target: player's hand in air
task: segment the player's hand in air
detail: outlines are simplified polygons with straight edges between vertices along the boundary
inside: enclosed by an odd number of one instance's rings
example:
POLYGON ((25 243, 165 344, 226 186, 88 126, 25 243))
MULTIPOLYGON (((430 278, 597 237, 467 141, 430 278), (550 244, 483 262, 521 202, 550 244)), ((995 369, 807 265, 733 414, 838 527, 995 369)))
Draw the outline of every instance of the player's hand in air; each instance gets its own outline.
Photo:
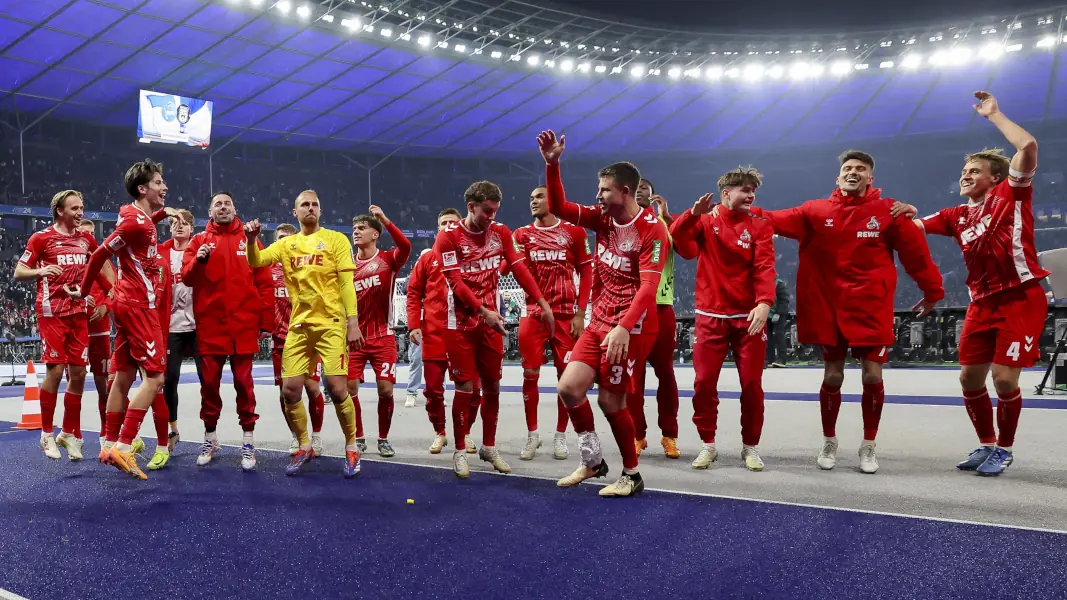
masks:
POLYGON ((63 284, 63 289, 72 299, 77 300, 84 299, 80 289, 80 286, 76 284, 63 284))
POLYGON ((667 203, 666 199, 657 194, 653 194, 650 199, 651 205, 654 206, 657 213, 661 217, 669 214, 667 203))
POLYGON ((247 240, 251 243, 257 238, 258 238, 262 230, 262 226, 258 220, 259 219, 254 219, 244 224, 244 229, 247 240))
POLYGON ((421 329, 414 329, 409 332, 409 341, 415 345, 421 345, 422 341, 422 334, 421 329))
POLYGON ((36 271, 36 275, 37 279, 49 278, 58 276, 62 274, 62 268, 58 265, 52 264, 41 268, 36 271))
POLYGON ((213 249, 213 244, 202 244, 199 248, 196 254, 196 258, 197 262, 204 263, 207 261, 211 254, 213 249))
POLYGON ((917 214, 917 208, 912 205, 895 200, 891 207, 890 212, 892 218, 895 218, 901 215, 904 215, 909 218, 914 218, 917 214))
POLYGON ((349 351, 358 351, 362 349, 365 343, 365 339, 359 327, 358 322, 355 318, 349 318, 347 325, 347 343, 349 351))
POLYGON ((612 329, 601 343, 601 348, 605 350, 605 355, 609 364, 616 365, 621 365, 627 359, 630 340, 630 332, 619 324, 612 329))
POLYGON ((985 91, 976 91, 973 95, 980 103, 972 105, 979 115, 988 118, 999 112, 999 107, 996 98, 991 94, 985 91))
POLYGON ((383 226, 387 226, 391 224, 391 220, 386 217, 386 216, 380 207, 376 205, 371 205, 369 208, 369 213, 379 221, 383 226))
POLYGON ((164 207, 164 213, 167 218, 180 218, 179 210, 171 207, 164 207))
POLYGON ((717 210, 717 206, 713 206, 714 194, 704 194, 693 204, 692 213, 695 216, 699 216, 710 213, 718 215, 717 213, 713 213, 713 210, 717 210))
POLYGON ((506 335, 506 330, 502 316, 497 312, 483 307, 481 311, 481 316, 482 318, 490 328, 502 334, 506 335))
POLYGON ((546 164, 557 164, 561 155, 565 149, 565 142, 566 136, 561 136, 557 139, 555 132, 550 130, 540 132, 537 138, 539 148, 546 164))
POLYGON ((747 320, 751 323, 748 329, 748 333, 751 337, 760 334, 767 322, 771 306, 761 303, 754 308, 748 315, 747 320))
POLYGON ((585 309, 578 309, 571 321, 570 330, 572 340, 576 340, 581 336, 585 329, 585 309))
POLYGON ((934 309, 936 307, 937 301, 930 301, 924 298, 915 304, 912 308, 912 310, 917 311, 915 316, 922 317, 931 313, 934 309))
POLYGON ((543 298, 536 303, 541 309, 541 321, 543 325, 548 332, 550 337, 554 335, 555 319, 550 304, 543 298))

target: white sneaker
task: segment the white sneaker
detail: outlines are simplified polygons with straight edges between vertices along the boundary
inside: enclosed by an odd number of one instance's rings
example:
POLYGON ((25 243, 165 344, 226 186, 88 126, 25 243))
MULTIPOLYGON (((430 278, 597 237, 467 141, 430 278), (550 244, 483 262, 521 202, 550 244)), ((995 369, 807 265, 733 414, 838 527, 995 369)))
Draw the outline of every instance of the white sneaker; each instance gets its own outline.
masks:
POLYGON ((502 458, 497 448, 483 445, 479 452, 479 458, 484 461, 489 462, 493 466, 495 470, 501 473, 508 474, 512 471, 510 467, 502 458))
POLYGON ((205 466, 210 464, 214 453, 220 449, 220 445, 218 441, 209 441, 205 440, 201 445, 199 454, 196 463, 199 466, 205 466))
POLYGON ((430 454, 439 454, 448 443, 447 437, 444 435, 436 435, 434 440, 429 449, 430 454))
POLYGON ((75 437, 72 433, 61 432, 54 442, 59 446, 63 446, 67 448, 69 460, 74 461, 78 461, 83 460, 83 455, 82 451, 83 445, 83 440, 75 437))
POLYGON ((876 473, 879 467, 877 462, 875 450, 875 442, 864 442, 861 445, 858 453, 860 461, 859 467, 860 471, 866 474, 872 474, 876 473))
POLYGON ((520 460, 528 461, 533 459, 536 455, 537 450, 541 447, 542 443, 537 432, 529 432, 526 444, 520 455, 520 460))
POLYGON ((465 442, 466 452, 470 454, 474 454, 478 452, 478 448, 473 441, 473 438, 469 435, 465 435, 465 442))
POLYGON ((838 449, 838 442, 836 437, 832 438, 825 438, 824 444, 817 458, 817 466, 821 469, 826 470, 830 470, 834 468, 836 464, 836 453, 838 449))
POLYGON ((53 434, 42 432, 40 439, 40 447, 43 451, 46 457, 53 459, 61 459, 61 454, 58 448, 55 440, 53 434))
POLYGON ((567 445, 566 434, 557 432, 554 436, 553 443, 553 458, 557 460, 567 460, 569 457, 569 450, 567 445))
POLYGON ((416 406, 417 394, 407 393, 406 398, 404 406, 407 408, 412 408, 416 406))
POLYGON ((745 466, 749 471, 758 472, 762 471, 764 468, 764 464, 758 452, 758 448, 754 446, 743 447, 742 454, 742 458, 745 466))
POLYGON ((324 452, 324 447, 320 434, 312 434, 311 439, 311 444, 313 453, 315 457, 323 456, 324 452))
POLYGON ((300 446, 298 439, 294 436, 291 442, 289 449, 289 456, 295 456, 299 450, 300 446))
POLYGON ((642 479, 638 475, 636 479, 632 476, 624 473, 617 481, 602 488, 599 492, 599 496, 604 497, 628 497, 641 492, 644 490, 644 484, 642 479))
POLYGON ((574 471, 569 475, 557 481, 557 487, 571 487, 576 486, 588 479, 603 477, 607 475, 609 471, 608 467, 602 459, 596 467, 590 467, 584 463, 580 463, 574 471))
POLYGON ((462 479, 468 478, 470 473, 465 453, 462 451, 455 451, 453 457, 454 472, 456 476, 462 479))
POLYGON ((242 470, 246 471, 251 471, 255 469, 257 463, 254 444, 246 443, 242 445, 241 452, 242 457, 241 466, 242 470))
POLYGON ((717 451, 714 444, 704 444, 700 452, 691 464, 692 469, 704 470, 709 468, 717 459, 717 451))

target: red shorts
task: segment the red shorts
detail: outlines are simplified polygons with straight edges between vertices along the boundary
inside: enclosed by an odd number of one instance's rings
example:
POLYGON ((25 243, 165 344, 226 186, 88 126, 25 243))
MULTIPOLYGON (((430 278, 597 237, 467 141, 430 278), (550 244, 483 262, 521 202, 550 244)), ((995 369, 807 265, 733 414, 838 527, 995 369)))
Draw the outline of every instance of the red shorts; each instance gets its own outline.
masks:
POLYGON ((657 337, 656 333, 631 334, 626 365, 613 365, 608 362, 605 350, 600 347, 608 333, 586 329, 578 339, 571 353, 570 362, 580 362, 598 370, 598 383, 601 388, 615 392, 631 392, 636 383, 635 368, 643 369, 649 353, 657 337))
POLYGON ((888 346, 854 346, 850 347, 849 342, 839 333, 838 343, 834 346, 822 346, 822 356, 824 362, 833 362, 845 360, 850 350, 852 357, 858 360, 866 360, 875 363, 880 363, 884 364, 888 359, 888 346))
POLYGON ((354 352, 349 352, 348 381, 358 380, 361 384, 364 380, 364 367, 369 363, 374 371, 376 381, 383 381, 396 382, 396 363, 397 357, 396 338, 389 336, 366 340, 362 349, 354 352))
MULTIPOLYGON (((280 387, 284 383, 281 375, 282 369, 282 356, 285 340, 281 338, 272 338, 272 347, 271 354, 275 385, 280 387)), ((320 382, 321 378, 322 368, 321 360, 317 360, 315 370, 307 375, 315 382, 320 382)))
POLYGON ((166 344, 159 321, 159 310, 133 306, 116 303, 113 312, 116 328, 115 346, 112 358, 116 372, 141 367, 148 373, 163 373, 166 351, 166 344))
POLYGON ((1048 308, 1048 302, 1043 289, 1037 281, 997 293, 970 303, 968 308, 959 342, 959 361, 961 365, 995 364, 1019 368, 1031 367, 1040 357, 1040 338, 1043 332, 1048 308))
POLYGON ((96 335, 90 335, 89 339, 88 354, 91 373, 95 376, 106 375, 108 371, 108 364, 111 354, 111 345, 110 332, 96 335))
POLYGON ((502 335, 481 323, 476 329, 463 331, 457 330, 447 330, 445 334, 448 359, 452 380, 458 383, 472 381, 480 377, 484 381, 501 381, 504 352, 502 335))
POLYGON ((546 343, 551 342, 554 363, 558 371, 562 371, 575 345, 570 333, 573 316, 556 316, 555 331, 551 338, 539 318, 529 317, 522 317, 519 322, 518 337, 519 350, 523 368, 528 369, 539 369, 544 362, 544 351, 546 343))
POLYGON ((87 315, 83 313, 75 313, 61 317, 46 317, 42 316, 38 318, 38 326, 42 343, 42 362, 46 364, 65 364, 77 366, 87 366, 89 361, 88 351, 89 341, 87 321, 87 315))

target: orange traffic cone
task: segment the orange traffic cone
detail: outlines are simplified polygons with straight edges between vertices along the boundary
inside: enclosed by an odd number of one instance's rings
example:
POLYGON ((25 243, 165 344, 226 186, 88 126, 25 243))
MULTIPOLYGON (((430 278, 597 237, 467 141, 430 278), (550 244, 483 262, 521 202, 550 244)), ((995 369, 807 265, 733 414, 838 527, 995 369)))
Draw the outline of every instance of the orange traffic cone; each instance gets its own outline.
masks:
POLYGON ((42 426, 42 419, 38 381, 33 362, 29 361, 27 367, 24 388, 24 399, 23 410, 20 422, 15 427, 15 429, 24 430, 39 430, 42 426))

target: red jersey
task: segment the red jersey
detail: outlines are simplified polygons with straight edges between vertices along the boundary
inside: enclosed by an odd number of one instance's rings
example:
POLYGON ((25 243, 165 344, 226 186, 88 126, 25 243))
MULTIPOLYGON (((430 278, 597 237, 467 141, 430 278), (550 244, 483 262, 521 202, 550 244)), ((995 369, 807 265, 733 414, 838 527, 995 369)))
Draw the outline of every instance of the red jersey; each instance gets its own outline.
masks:
POLYGON ((1048 276, 1049 272, 1041 267, 1038 261, 1034 235, 1034 219, 1032 209, 1032 188, 1028 177, 1011 170, 1009 178, 996 185, 984 201, 947 208, 920 220, 927 233, 954 237, 962 249, 968 272, 966 283, 972 300, 977 300, 1004 290, 1016 287, 1030 281, 1038 281, 1048 276))
POLYGON ((97 243, 90 233, 81 231, 65 234, 61 232, 53 225, 32 235, 28 240, 27 247, 19 262, 30 268, 39 268, 49 265, 57 265, 62 267, 62 273, 55 277, 39 278, 37 282, 36 314, 40 317, 61 317, 76 313, 86 313, 86 304, 84 300, 73 300, 63 290, 64 285, 79 285, 85 272, 89 256, 97 247, 97 243))
MULTIPOLYGON (((157 233, 153 216, 148 214, 132 203, 120 209, 116 229, 104 242, 109 251, 118 256, 117 280, 114 287, 114 300, 120 303, 145 308, 156 308, 160 301, 159 297, 164 284, 157 247, 157 233)), ((165 215, 162 211, 157 212, 161 220, 165 215)))
POLYGON ((598 332, 607 332, 622 323, 632 304, 641 311, 633 322, 630 333, 645 334, 657 332, 655 296, 666 260, 666 253, 671 252, 667 228, 650 207, 643 209, 628 223, 618 223, 598 206, 583 206, 566 201, 560 174, 559 163, 546 166, 547 195, 554 214, 578 226, 595 231, 597 244, 593 288, 593 309, 588 328, 598 332), (644 280, 654 284, 648 308, 638 302, 637 296, 644 280))
MULTIPOLYGON (((525 259, 515 247, 510 230, 502 224, 493 221, 485 231, 471 232, 461 221, 451 225, 439 234, 434 245, 434 253, 441 265, 441 272, 447 275, 450 271, 458 271, 463 282, 482 305, 496 310, 500 268, 505 264, 513 267, 525 259)), ((453 289, 448 296, 448 313, 447 328, 454 330, 472 330, 479 326, 480 318, 477 309, 473 308, 456 296, 453 289)))
MULTIPOLYGON (((583 228, 558 220, 554 226, 542 227, 532 224, 518 228, 514 233, 514 241, 519 252, 523 253, 528 262, 528 266, 550 306, 554 314, 569 318, 574 315, 579 307, 584 308, 579 301, 576 274, 580 267, 593 261, 587 234, 583 228)), ((526 297, 527 316, 538 318, 542 309, 531 298, 526 297)))
MULTIPOLYGON (((111 331, 111 325, 110 306, 107 313, 99 319, 88 323, 89 333, 90 337, 98 336, 109 335, 111 331)), ((105 305, 110 302, 105 291, 98 287, 93 289, 90 295, 94 298, 95 306, 100 306, 105 305)))
POLYGON ((404 262, 398 255, 398 249, 383 250, 379 249, 371 258, 364 260, 358 258, 358 253, 355 259, 356 268, 353 274, 357 298, 359 328, 366 340, 372 340, 393 335, 390 325, 392 321, 393 293, 396 277, 404 262))
POLYGON ((412 270, 407 282, 406 306, 407 314, 407 322, 409 330, 420 329, 423 336, 422 347, 422 356, 424 361, 446 360, 444 333, 446 326, 447 303, 446 296, 450 295, 444 277, 439 268, 439 261, 432 250, 424 250, 412 270))
POLYGON ((696 301, 696 314, 721 318, 744 318, 760 303, 774 307, 776 296, 773 236, 773 229, 768 221, 754 217, 747 212, 733 211, 720 206, 718 217, 708 214, 696 216, 689 209, 676 219, 670 228, 675 248, 682 257, 688 259, 697 258, 696 301))
POLYGON ((271 266, 272 279, 274 291, 275 304, 274 313, 274 324, 272 333, 274 338, 284 340, 287 336, 292 308, 287 289, 285 285, 284 270, 282 263, 276 263, 271 266))

